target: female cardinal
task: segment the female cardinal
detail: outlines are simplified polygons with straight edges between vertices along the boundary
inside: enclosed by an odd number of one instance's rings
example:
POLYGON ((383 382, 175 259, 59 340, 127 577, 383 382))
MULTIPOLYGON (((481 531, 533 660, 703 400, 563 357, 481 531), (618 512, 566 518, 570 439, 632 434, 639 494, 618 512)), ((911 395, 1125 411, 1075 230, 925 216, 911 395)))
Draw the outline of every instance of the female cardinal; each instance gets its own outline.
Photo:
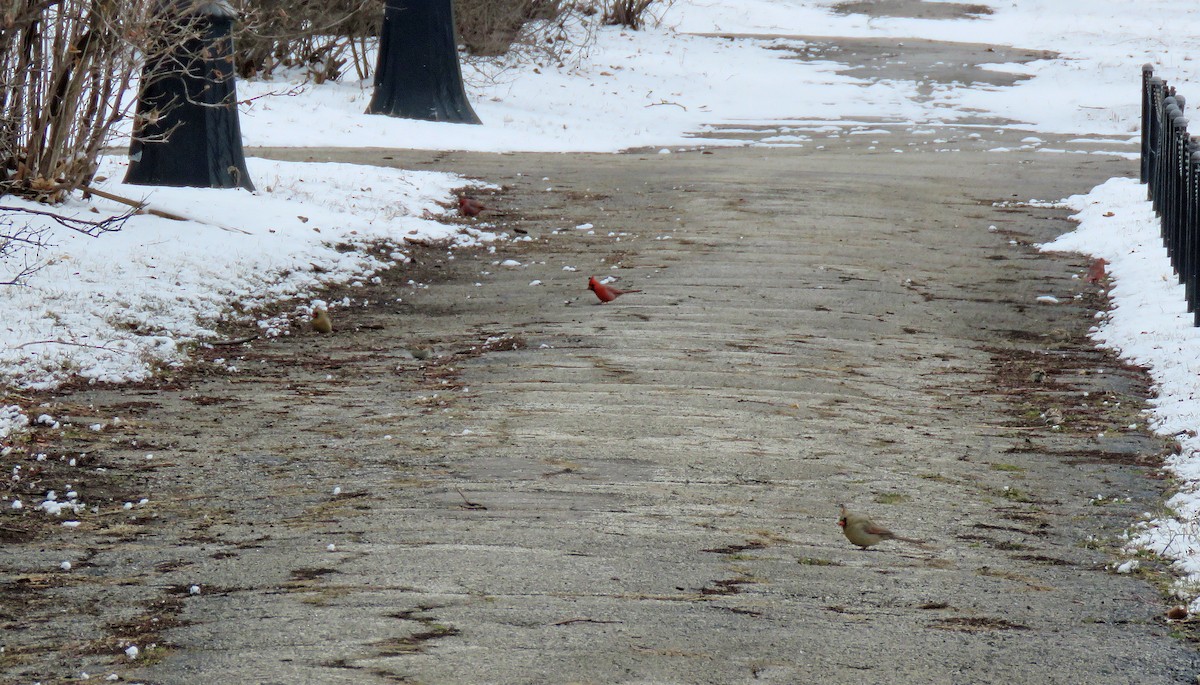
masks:
POLYGON ((866 516, 849 512, 844 503, 840 508, 841 515, 837 524, 842 527, 847 540, 864 549, 886 540, 894 539, 919 545, 924 545, 921 541, 900 536, 877 524, 866 516))
POLYGON ((594 292, 600 301, 604 303, 610 302, 623 294, 638 292, 643 292, 639 289, 623 290, 608 286, 602 283, 593 276, 589 278, 588 289, 594 292))
POLYGON ((312 312, 311 321, 311 326, 313 331, 324 334, 331 333, 333 329, 331 319, 326 310, 319 308, 314 308, 312 312))

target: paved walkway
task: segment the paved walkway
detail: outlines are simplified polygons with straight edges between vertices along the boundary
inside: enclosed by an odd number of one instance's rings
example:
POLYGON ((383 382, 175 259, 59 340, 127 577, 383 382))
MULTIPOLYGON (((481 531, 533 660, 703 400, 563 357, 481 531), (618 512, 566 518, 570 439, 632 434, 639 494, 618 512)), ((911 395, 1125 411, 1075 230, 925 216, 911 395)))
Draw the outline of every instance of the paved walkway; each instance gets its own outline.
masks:
POLYGON ((84 422, 121 416, 98 436, 80 430, 63 449, 89 449, 114 500, 80 530, 17 546, 2 564, 9 612, 0 673, 17 682, 111 672, 155 684, 234 683, 1193 683, 1200 664, 1193 647, 1169 635, 1159 593, 1146 579, 1109 573, 1111 538, 1162 496, 1151 467, 1164 445, 1133 429, 1145 379, 1092 349, 1084 337, 1099 300, 1079 258, 1041 255, 1029 246, 1070 228, 1063 211, 1010 204, 1077 193, 1134 165, 1114 157, 983 150, 1017 143, 1021 133, 942 128, 928 135, 894 127, 889 134, 841 135, 795 149, 724 149, 660 155, 481 155, 368 151, 302 153, 417 168, 446 168, 505 184, 498 220, 532 238, 479 252, 417 249, 415 264, 348 292, 355 306, 335 311, 335 336, 303 335, 199 352, 202 362, 154 387, 73 392, 54 399, 50 412, 84 422), (865 553, 847 544, 835 524, 840 501, 928 544, 928 549, 891 541, 865 553), (611 274, 639 292, 600 306, 584 288, 588 274, 611 274), (71 554, 77 561, 71 575, 38 573, 71 554), (405 349, 435 341, 437 356, 418 362, 405 349), (1061 411, 1063 429, 1046 427, 1040 413, 1061 411), (150 500, 125 512, 119 502, 140 492, 150 500), (138 643, 142 658, 128 665, 120 650, 138 643))

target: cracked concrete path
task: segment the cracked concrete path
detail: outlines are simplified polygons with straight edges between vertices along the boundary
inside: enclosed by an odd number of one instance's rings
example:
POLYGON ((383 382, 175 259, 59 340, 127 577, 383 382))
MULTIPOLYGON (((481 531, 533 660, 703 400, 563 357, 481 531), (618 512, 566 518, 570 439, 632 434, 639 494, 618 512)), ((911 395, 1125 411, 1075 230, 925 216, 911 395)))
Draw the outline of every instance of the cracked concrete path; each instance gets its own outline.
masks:
POLYGON ((459 169, 509 186, 490 201, 532 239, 481 251, 417 250, 415 263, 351 293, 355 306, 335 311, 338 331, 201 351, 197 367, 147 389, 81 390, 51 401, 50 413, 123 418, 97 436, 74 436, 94 465, 138 479, 151 501, 128 512, 110 511, 5 563, 30 574, 74 548, 77 568, 46 602, 102 592, 72 630, 98 633, 77 658, 111 662, 124 644, 139 643, 150 663, 119 665, 128 677, 151 683, 529 682, 1118 683, 1191 682, 1200 665, 1191 646, 1168 635, 1157 590, 1145 580, 1110 574, 1110 537, 1159 500, 1152 467, 1164 445, 1134 429, 1145 379, 1092 349, 1083 337, 1101 298, 1079 275, 1084 260, 1038 254, 1030 245, 1071 228, 1061 210, 1011 204, 1017 198, 1065 196, 1132 167, 1113 157, 973 152, 870 155, 845 136, 816 151, 750 148, 666 155, 486 155, 352 151, 355 161, 459 169), (930 544, 928 550, 890 542, 866 553, 849 546, 833 523, 842 501, 930 544), (612 274, 642 291, 599 306, 583 286, 587 274, 612 274), (438 342, 438 356, 418 362, 404 349, 438 342), (1065 416, 1057 431, 1038 416, 1051 408, 1065 416), (118 600, 130 607, 119 621, 110 614, 118 600))
POLYGON ((1113 537, 1162 498, 1154 467, 1167 446, 1138 428, 1146 378, 1092 348, 1084 335, 1104 297, 1079 276, 1084 259, 1039 253, 1031 246, 1071 228, 1064 211, 1021 202, 1076 194, 1135 166, 1112 156, 1019 151, 1021 132, 977 126, 856 136, 826 131, 820 147, 723 149, 660 155, 490 155, 393 151, 259 151, 266 155, 453 170, 503 184, 492 221, 530 238, 476 251, 413 246, 414 263, 342 293, 353 305, 334 310, 337 331, 198 350, 196 363, 142 387, 74 389, 39 399, 69 430, 34 432, 29 448, 80 455, 76 472, 54 459, 39 463, 46 488, 68 479, 101 509, 78 529, 8 530, 0 581, 5 627, 0 677, 11 682, 72 680, 83 671, 157 684, 232 683, 1192 683, 1200 667, 1194 647, 1170 634, 1151 563, 1135 577, 1111 574, 1113 537), (928 549, 892 541, 863 552, 846 543, 835 523, 840 501, 928 544, 928 549), (620 287, 643 289, 602 306, 583 288, 588 274, 618 276, 620 287), (430 343, 437 353, 418 361, 405 350, 430 343))

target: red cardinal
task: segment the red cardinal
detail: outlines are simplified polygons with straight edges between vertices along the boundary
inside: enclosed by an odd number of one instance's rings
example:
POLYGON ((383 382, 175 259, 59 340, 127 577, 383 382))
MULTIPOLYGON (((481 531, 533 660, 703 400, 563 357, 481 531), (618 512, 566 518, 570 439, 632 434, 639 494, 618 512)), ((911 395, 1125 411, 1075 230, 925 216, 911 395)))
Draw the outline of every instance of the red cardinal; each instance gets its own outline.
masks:
POLYGON ((1096 284, 1100 283, 1107 276, 1105 267, 1107 263, 1105 259, 1101 258, 1096 258, 1091 264, 1087 272, 1086 279, 1089 283, 1096 284))
POLYGON ((475 217, 489 208, 477 200, 464 196, 459 196, 458 201, 458 208, 461 214, 470 217, 475 217))
POLYGON ((608 286, 602 283, 593 276, 588 280, 588 289, 594 292, 600 301, 604 303, 611 302, 621 295, 629 293, 642 292, 640 289, 623 290, 608 286))

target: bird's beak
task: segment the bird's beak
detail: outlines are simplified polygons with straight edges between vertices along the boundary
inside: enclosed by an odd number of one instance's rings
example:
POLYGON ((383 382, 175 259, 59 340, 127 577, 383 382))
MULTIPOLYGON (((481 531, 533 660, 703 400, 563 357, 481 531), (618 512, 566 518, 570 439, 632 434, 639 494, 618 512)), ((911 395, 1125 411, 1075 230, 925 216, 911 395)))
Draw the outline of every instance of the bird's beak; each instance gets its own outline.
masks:
POLYGON ((841 527, 845 527, 847 522, 845 517, 841 517, 837 522, 837 524, 841 527))

